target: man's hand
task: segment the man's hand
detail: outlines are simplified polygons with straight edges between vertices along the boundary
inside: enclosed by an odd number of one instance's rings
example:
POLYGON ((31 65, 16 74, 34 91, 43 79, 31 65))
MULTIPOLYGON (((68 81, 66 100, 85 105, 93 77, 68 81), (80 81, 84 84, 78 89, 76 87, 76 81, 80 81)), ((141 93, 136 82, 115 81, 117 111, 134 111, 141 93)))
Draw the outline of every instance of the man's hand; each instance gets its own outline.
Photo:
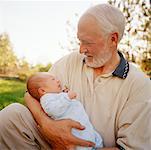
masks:
POLYGON ((48 142, 54 150, 73 150, 75 146, 80 145, 78 146, 92 147, 96 144, 93 143, 88 141, 82 140, 72 135, 71 130, 73 128, 80 129, 78 130, 83 130, 84 128, 81 124, 75 121, 69 120, 59 120, 57 121, 52 119, 45 114, 42 109, 38 101, 33 98, 27 93, 25 95, 25 100, 28 107, 32 113, 38 125, 38 128, 40 132, 41 132, 43 136, 48 142))
POLYGON ((111 147, 113 148, 106 148, 96 149, 99 150, 120 150, 116 147, 111 147))
POLYGON ((95 146, 95 144, 89 141, 86 141, 78 138, 72 135, 71 130, 73 128, 79 129, 80 130, 84 130, 84 127, 79 123, 75 121, 69 119, 67 120, 55 120, 53 121, 49 119, 51 118, 45 117, 41 126, 39 126, 39 129, 42 134, 54 150, 70 150, 76 148, 74 147, 78 145, 80 146, 91 147, 95 146))

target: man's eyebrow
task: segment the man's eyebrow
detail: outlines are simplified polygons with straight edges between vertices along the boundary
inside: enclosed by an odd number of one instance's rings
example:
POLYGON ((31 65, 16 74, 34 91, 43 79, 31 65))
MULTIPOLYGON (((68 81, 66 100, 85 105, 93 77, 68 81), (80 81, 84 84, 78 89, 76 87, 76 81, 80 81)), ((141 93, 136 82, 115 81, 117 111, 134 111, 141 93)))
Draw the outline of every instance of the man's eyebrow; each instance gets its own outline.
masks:
POLYGON ((80 40, 80 37, 78 35, 77 38, 78 39, 80 40))
POLYGON ((80 40, 78 41, 87 42, 91 40, 87 39, 77 38, 80 40))
POLYGON ((82 39, 79 41, 86 43, 95 43, 95 42, 89 39, 82 40, 82 39))

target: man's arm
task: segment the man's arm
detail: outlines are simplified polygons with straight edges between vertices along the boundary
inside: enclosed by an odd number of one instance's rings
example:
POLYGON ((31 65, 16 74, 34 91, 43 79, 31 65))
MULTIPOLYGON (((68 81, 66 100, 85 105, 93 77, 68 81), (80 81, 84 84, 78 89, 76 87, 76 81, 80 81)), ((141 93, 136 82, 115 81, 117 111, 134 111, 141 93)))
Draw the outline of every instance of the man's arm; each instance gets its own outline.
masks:
POLYGON ((40 125, 42 122, 42 118, 46 116, 46 115, 41 107, 39 102, 31 96, 30 95, 27 91, 24 96, 24 99, 27 106, 31 112, 33 116, 37 123, 38 124, 40 125))
POLYGON ((63 120, 57 121, 53 120, 46 115, 42 109, 39 102, 33 98, 27 93, 26 93, 24 98, 27 105, 27 106, 31 112, 33 114, 34 118, 39 126, 40 130, 44 136, 54 149, 60 149, 64 150, 68 149, 77 145, 83 146, 90 147, 94 146, 94 143, 88 141, 82 140, 76 137, 71 134, 71 129, 74 128, 81 130, 85 129, 84 128, 81 124, 72 120, 63 120))
POLYGON ((96 149, 99 150, 120 150, 116 147, 111 147, 113 148, 106 148, 96 149))
POLYGON ((140 76, 135 76, 136 79, 131 80, 132 84, 131 88, 130 89, 130 93, 126 103, 121 111, 117 121, 117 144, 125 149, 131 149, 129 150, 136 149, 150 149, 151 145, 150 138, 151 140, 151 127, 150 129, 151 123, 151 84, 150 80, 146 77, 140 76))

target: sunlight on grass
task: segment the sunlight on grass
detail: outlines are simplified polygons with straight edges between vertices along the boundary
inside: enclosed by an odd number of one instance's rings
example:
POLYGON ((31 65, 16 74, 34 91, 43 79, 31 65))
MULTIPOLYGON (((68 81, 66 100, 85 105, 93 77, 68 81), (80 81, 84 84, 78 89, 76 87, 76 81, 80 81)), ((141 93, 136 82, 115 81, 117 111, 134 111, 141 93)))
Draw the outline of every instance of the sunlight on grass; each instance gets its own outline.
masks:
POLYGON ((0 109, 1 109, 10 104, 11 103, 18 102, 23 104, 24 102, 23 103, 23 98, 25 91, 26 87, 25 89, 26 86, 25 83, 21 82, 22 81, 12 80, 8 80, 0 79, 0 109))

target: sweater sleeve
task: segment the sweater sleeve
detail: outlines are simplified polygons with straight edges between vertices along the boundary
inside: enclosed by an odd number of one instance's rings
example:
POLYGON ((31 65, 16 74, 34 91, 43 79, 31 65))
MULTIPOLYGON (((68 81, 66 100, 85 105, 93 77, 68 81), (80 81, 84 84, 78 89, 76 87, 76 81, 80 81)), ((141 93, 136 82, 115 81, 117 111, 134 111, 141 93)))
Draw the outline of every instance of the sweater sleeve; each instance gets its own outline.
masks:
POLYGON ((142 77, 140 78, 136 77, 134 81, 130 81, 135 83, 133 83, 133 85, 130 90, 131 91, 126 103, 121 112, 120 116, 118 120, 118 127, 117 140, 117 144, 127 150, 135 150, 142 149, 147 150, 151 148, 151 82, 149 79, 142 77))

